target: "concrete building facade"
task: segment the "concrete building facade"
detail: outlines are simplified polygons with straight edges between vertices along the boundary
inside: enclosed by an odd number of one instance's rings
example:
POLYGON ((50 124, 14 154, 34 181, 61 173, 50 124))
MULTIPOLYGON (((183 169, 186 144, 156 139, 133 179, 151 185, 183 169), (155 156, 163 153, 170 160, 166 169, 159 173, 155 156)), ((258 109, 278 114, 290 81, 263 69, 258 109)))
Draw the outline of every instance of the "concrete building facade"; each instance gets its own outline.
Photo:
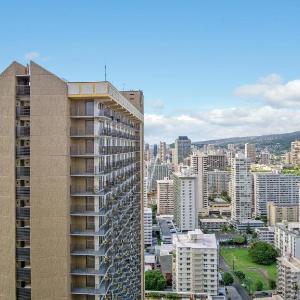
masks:
POLYGON ((167 215, 173 215, 174 213, 174 195, 173 184, 173 180, 171 180, 166 178, 163 180, 158 180, 157 183, 157 212, 158 214, 167 215))
POLYGON ((28 68, 13 62, 0 76, 0 198, 2 205, 0 216, 0 240, 2 254, 0 260, 0 299, 62 299, 120 299, 143 299, 143 206, 141 194, 143 189, 141 169, 143 157, 143 96, 141 91, 136 92, 139 102, 131 101, 120 93, 109 82, 78 83, 65 81, 36 64, 31 62, 28 68))
POLYGON ((187 158, 191 153, 191 140, 186 136, 179 136, 178 139, 175 140, 175 149, 174 153, 173 162, 176 166, 177 165, 183 162, 185 158, 187 158))

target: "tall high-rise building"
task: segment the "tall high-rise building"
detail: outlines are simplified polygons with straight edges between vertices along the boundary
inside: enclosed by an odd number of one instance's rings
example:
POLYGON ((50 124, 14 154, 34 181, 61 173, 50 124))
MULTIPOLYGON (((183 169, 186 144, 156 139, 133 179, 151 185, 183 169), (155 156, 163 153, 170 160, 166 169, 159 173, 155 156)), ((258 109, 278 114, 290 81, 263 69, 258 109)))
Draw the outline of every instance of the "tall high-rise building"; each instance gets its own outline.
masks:
POLYGON ((241 154, 237 154, 232 163, 231 170, 230 190, 230 194, 232 202, 232 219, 238 223, 247 220, 251 219, 252 215, 252 177, 250 169, 251 164, 248 158, 246 158, 241 154))
POLYGON ((143 183, 141 170, 143 155, 143 95, 141 91, 133 92, 135 101, 122 94, 108 82, 66 82, 33 62, 27 67, 14 62, 0 75, 0 197, 1 204, 0 219, 0 279, 0 293, 2 299, 143 299, 143 202, 142 197, 143 183))
POLYGON ((213 171, 208 171, 207 174, 207 184, 208 186, 207 191, 208 197, 219 196, 220 196, 222 192, 229 192, 230 172, 228 171, 215 170, 213 171))
POLYGON ((204 293, 208 296, 213 296, 218 295, 218 246, 216 238, 214 234, 203 234, 199 228, 194 231, 189 231, 188 234, 178 234, 173 236, 173 242, 175 250, 173 269, 173 289, 177 292, 204 293))
POLYGON ((199 199, 198 186, 198 180, 197 175, 192 175, 188 172, 177 172, 172 174, 172 178, 174 186, 174 219, 180 231, 188 231, 193 230, 198 227, 198 215, 200 203, 199 199))
POLYGON ((153 156, 155 159, 158 153, 158 146, 159 145, 155 144, 153 146, 153 156))
POLYGON ((256 161, 256 146, 255 144, 247 143, 245 145, 245 157, 249 159, 251 163, 255 163, 256 161))
POLYGON ((191 140, 186 136, 179 136, 178 139, 175 140, 175 149, 174 153, 173 162, 176 166, 177 165, 183 162, 185 158, 186 158, 190 155, 191 151, 191 140))
POLYGON ((300 176, 297 176, 289 174, 282 174, 278 172, 268 173, 260 172, 262 173, 253 173, 254 187, 254 212, 255 216, 267 215, 267 203, 271 201, 276 204, 299 204, 299 188, 300 176))
POLYGON ((166 162, 167 158, 167 149, 166 142, 162 142, 161 140, 159 150, 159 158, 161 162, 166 162))
POLYGON ((267 165, 271 164, 270 163, 270 153, 267 151, 262 151, 260 155, 260 164, 267 165))
POLYGON ((167 215, 173 215, 174 213, 174 199, 173 180, 166 178, 162 180, 157 180, 157 212, 158 214, 167 215))
POLYGON ((290 160, 293 165, 296 166, 300 165, 300 141, 297 140, 293 142, 292 141, 291 145, 290 160))
POLYGON ((152 209, 150 208, 145 207, 144 210, 144 244, 148 246, 151 246, 152 244, 152 209))

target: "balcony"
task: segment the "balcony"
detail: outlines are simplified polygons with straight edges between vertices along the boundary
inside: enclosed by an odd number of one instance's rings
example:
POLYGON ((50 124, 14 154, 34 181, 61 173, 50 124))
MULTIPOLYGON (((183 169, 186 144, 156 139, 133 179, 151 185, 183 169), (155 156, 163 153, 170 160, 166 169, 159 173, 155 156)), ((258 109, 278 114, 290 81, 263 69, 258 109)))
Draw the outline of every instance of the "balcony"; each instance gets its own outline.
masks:
POLYGON ((75 248, 71 251, 71 255, 74 256, 106 256, 111 248, 112 247, 106 246, 100 246, 99 250, 90 249, 86 248, 75 248))
POLYGON ((104 208, 100 208, 99 211, 95 211, 95 209, 94 205, 73 205, 72 207, 71 205, 71 210, 70 215, 73 216, 105 216, 108 212, 108 210, 104 208))
POLYGON ((29 268, 17 268, 16 277, 17 277, 17 281, 24 281, 26 282, 30 281, 31 277, 31 269, 29 268))
POLYGON ((26 227, 20 227, 22 228, 17 228, 16 231, 16 240, 19 241, 30 241, 30 229, 29 227, 25 228, 26 227))
POLYGON ((19 146, 21 147, 17 147, 16 150, 16 155, 19 156, 26 156, 30 155, 30 147, 19 146))
POLYGON ((85 287, 72 287, 71 292, 72 294, 77 295, 98 295, 102 296, 106 295, 107 291, 107 290, 104 286, 99 288, 85 287))
POLYGON ((17 290, 17 299, 20 300, 31 300, 31 290, 30 288, 22 287, 18 287, 17 290))
POLYGON ((16 88, 16 94, 17 96, 22 95, 30 95, 30 86, 28 85, 17 85, 16 88))
POLYGON ((84 128, 77 128, 72 127, 71 129, 70 127, 70 137, 75 138, 90 138, 95 136, 94 132, 94 128, 88 128, 90 129, 84 128))
POLYGON ((16 210, 16 216, 17 220, 22 219, 29 219, 30 217, 30 207, 17 207, 16 210))
POLYGON ((23 248, 19 247, 17 248, 16 249, 16 257, 17 261, 29 261, 30 259, 30 249, 29 247, 23 248))
POLYGON ((30 136, 30 127, 28 126, 21 127, 19 126, 17 127, 16 128, 16 133, 17 137, 30 136))
POLYGON ((26 199, 30 197, 30 187, 17 187, 16 189, 16 193, 17 197, 22 197, 26 198, 26 199))
POLYGON ((16 173, 17 177, 29 177, 30 175, 30 167, 17 167, 16 169, 16 173))
POLYGON ((70 151, 70 155, 73 157, 93 157, 98 156, 100 155, 96 154, 93 147, 90 147, 88 148, 76 145, 71 145, 70 151))
POLYGON ((25 117, 30 116, 30 107, 28 106, 17 106, 16 109, 16 116, 19 117, 25 117))
POLYGON ((99 270, 97 270, 94 268, 86 268, 78 266, 72 266, 71 269, 71 275, 84 276, 93 276, 97 275, 100 276, 104 276, 107 274, 109 267, 105 266, 101 266, 99 270))
POLYGON ((96 232, 95 229, 89 229, 84 226, 83 226, 76 224, 71 224, 70 233, 71 236, 97 236, 104 237, 110 232, 110 228, 108 226, 104 226, 96 232))

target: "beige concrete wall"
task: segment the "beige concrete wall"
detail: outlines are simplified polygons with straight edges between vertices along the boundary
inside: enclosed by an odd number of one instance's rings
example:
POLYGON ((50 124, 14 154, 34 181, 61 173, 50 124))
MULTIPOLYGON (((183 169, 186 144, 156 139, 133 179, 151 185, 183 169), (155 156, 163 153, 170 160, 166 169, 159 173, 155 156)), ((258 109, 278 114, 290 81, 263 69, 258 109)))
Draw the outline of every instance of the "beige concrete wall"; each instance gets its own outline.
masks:
POLYGON ((69 131, 70 125, 69 110, 70 112, 66 83, 36 64, 31 62, 31 180, 31 261, 32 273, 31 277, 32 287, 32 300, 71 299, 70 290, 70 257, 69 253, 70 245, 69 231, 70 227, 70 218, 69 214, 70 204, 70 184, 69 131))
POLYGON ((16 103, 15 96, 16 84, 15 75, 20 75, 25 74, 25 67, 17 63, 12 63, 0 76, 0 300, 15 299, 16 295, 15 250, 16 245, 15 232, 15 210, 16 206, 15 191, 15 107, 16 103))

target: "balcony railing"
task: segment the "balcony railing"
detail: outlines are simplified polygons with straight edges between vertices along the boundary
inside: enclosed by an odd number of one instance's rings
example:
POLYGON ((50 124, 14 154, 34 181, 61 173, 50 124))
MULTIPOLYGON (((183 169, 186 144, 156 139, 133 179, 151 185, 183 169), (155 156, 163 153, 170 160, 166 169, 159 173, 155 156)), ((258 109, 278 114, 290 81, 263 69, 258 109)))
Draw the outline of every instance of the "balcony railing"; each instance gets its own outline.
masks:
POLYGON ((89 137, 94 136, 94 128, 79 128, 74 127, 70 128, 70 136, 73 137, 89 137))
POLYGON ((30 167, 17 167, 16 169, 16 173, 17 177, 21 176, 25 176, 26 177, 30 176, 30 167))
POLYGON ((28 116, 30 116, 30 107, 28 106, 20 106, 16 107, 16 113, 17 117, 28 116))
POLYGON ((26 156, 30 155, 30 147, 19 146, 21 147, 17 147, 16 150, 16 155, 19 156, 26 156))
POLYGON ((16 130, 16 134, 18 137, 23 136, 30 136, 30 127, 17 127, 16 130))
POLYGON ((30 95, 30 86, 28 85, 17 85, 16 88, 16 92, 17 96, 20 95, 30 95))
POLYGON ((22 300, 31 300, 31 289, 29 288, 25 288, 27 287, 22 288, 18 287, 17 290, 17 299, 22 300))
POLYGON ((31 277, 31 269, 29 268, 17 268, 17 281, 30 281, 31 277))
POLYGON ((17 228, 16 231, 16 237, 17 241, 30 241, 30 228, 26 228, 22 227, 23 228, 17 228))
POLYGON ((29 219, 30 217, 30 207, 19 207, 17 208, 16 209, 16 218, 19 219, 29 219))
POLYGON ((23 248, 19 247, 21 248, 16 248, 16 255, 17 261, 26 261, 30 260, 30 250, 29 246, 28 248, 23 248))
POLYGON ((30 194, 30 187, 17 187, 16 190, 16 195, 19 196, 29 196, 30 194))

